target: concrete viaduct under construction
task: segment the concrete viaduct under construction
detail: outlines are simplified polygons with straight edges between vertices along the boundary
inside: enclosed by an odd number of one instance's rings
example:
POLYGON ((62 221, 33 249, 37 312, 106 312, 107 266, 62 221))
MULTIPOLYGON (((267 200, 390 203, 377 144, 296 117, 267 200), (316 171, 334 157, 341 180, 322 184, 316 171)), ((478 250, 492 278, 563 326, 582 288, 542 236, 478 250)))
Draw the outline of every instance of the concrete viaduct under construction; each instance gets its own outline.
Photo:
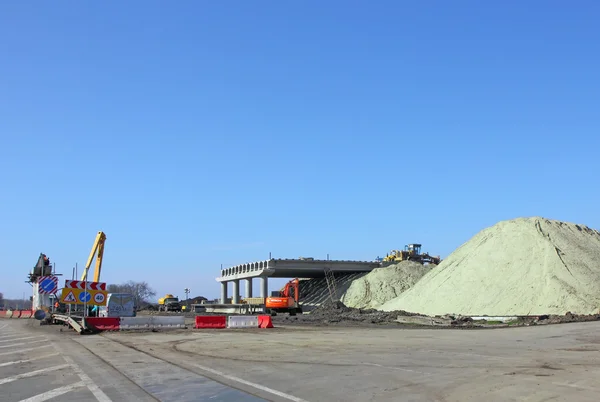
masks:
POLYGON ((238 304, 240 300, 240 280, 245 280, 245 298, 253 298, 253 278, 259 278, 260 284, 260 298, 268 298, 268 278, 313 278, 324 277, 327 270, 336 273, 351 273, 368 272, 380 266, 379 262, 336 260, 317 260, 310 258, 302 258, 298 259, 273 259, 237 265, 229 268, 221 269, 221 276, 215 279, 222 284, 220 301, 223 305, 228 301, 228 282, 232 282, 233 287, 232 304, 238 304))

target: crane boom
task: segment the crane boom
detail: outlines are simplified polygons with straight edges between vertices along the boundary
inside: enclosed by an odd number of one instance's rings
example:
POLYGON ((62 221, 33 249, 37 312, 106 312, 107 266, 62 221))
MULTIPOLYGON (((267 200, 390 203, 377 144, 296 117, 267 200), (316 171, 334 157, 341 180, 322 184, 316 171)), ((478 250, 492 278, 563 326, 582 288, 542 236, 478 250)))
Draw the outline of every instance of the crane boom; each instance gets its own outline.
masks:
POLYGON ((106 240, 106 236, 103 231, 99 231, 94 242, 93 246, 82 274, 81 281, 86 281, 89 269, 95 256, 96 256, 96 261, 94 275, 94 282, 100 282, 100 275, 101 271, 105 240, 106 240))

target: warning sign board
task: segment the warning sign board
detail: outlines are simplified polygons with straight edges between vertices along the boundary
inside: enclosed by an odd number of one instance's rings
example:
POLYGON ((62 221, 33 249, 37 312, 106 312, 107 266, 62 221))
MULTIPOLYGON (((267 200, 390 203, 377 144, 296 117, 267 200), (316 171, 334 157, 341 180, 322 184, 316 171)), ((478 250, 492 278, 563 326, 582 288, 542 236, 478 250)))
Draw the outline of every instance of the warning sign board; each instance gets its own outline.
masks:
POLYGON ((60 300, 61 303, 70 304, 83 304, 103 306, 106 304, 107 292, 102 290, 98 290, 69 288, 63 288, 62 293, 60 300))
POLYGON ((64 303, 75 303, 77 300, 72 290, 67 293, 67 295, 63 295, 63 298, 60 300, 64 303))
POLYGON ((38 290, 40 294, 53 294, 57 292, 58 288, 58 276, 42 276, 38 278, 38 290))

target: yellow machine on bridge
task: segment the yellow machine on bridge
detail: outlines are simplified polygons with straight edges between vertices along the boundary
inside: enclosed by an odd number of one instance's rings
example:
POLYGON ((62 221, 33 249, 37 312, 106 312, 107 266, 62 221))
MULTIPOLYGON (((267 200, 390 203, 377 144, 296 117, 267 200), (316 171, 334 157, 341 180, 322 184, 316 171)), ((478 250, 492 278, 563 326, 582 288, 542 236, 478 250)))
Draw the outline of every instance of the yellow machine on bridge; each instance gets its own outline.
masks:
POLYGON ((414 261, 423 264, 427 263, 430 264, 438 264, 441 262, 441 258, 438 256, 432 256, 427 253, 421 253, 422 244, 409 244, 405 246, 404 250, 392 250, 387 256, 383 258, 383 263, 386 264, 395 263, 403 261, 414 261))

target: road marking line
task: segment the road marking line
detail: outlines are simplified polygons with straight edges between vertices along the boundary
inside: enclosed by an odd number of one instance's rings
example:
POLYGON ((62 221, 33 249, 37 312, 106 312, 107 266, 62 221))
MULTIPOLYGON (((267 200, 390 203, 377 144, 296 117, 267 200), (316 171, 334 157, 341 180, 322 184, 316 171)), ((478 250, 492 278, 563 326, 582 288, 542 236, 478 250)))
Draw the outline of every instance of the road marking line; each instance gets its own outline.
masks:
POLYGON ((26 378, 33 377, 37 375, 42 374, 49 371, 54 371, 62 369, 71 366, 68 364, 63 364, 61 365, 55 366, 29 372, 1 379, 0 380, 0 385, 11 382, 21 379, 26 378))
POLYGON ((46 339, 42 339, 40 340, 28 342, 19 343, 8 345, 0 345, 0 348, 7 348, 17 346, 26 345, 36 343, 45 342, 49 341, 46 339))
POLYGON ((72 368, 75 371, 82 381, 92 393, 96 398, 100 402, 112 402, 110 398, 105 394, 81 368, 73 361, 71 357, 64 355, 62 356, 72 368))
POLYGON ((37 350, 40 348, 27 348, 25 349, 21 349, 8 352, 0 353, 0 356, 2 356, 19 353, 25 352, 28 351, 37 350))
MULTIPOLYGON (((31 337, 26 337, 16 338, 19 340, 24 340, 29 339, 40 338, 37 336, 29 336, 31 337)), ((8 340, 0 340, 0 343, 7 342, 15 341, 13 340, 15 339, 10 339, 8 340)))
POLYGON ((0 338, 9 337, 17 336, 20 335, 19 333, 11 331, 6 331, 2 332, 2 335, 0 335, 0 338))
POLYGON ((85 384, 82 382, 72 384, 54 389, 50 391, 19 401, 22 402, 42 402, 59 396, 74 390, 81 387, 85 387, 85 384))
POLYGON ((37 356, 33 359, 29 359, 14 361, 10 362, 0 363, 0 367, 3 367, 15 364, 24 363, 32 361, 37 361, 46 358, 59 355, 57 354, 59 353, 51 353, 53 354, 49 354, 41 356, 37 356))
POLYGON ((224 373, 198 364, 192 363, 188 363, 191 365, 202 370, 236 382, 247 385, 252 387, 263 391, 280 397, 286 399, 296 402, 308 402, 308 401, 267 387, 259 384, 253 383, 249 381, 230 375, 224 373))
POLYGON ((2 339, 0 342, 4 342, 5 341, 4 339, 11 340, 15 341, 20 339, 21 335, 15 334, 13 335, 0 337, 0 339, 2 339), (11 339, 6 339, 9 338, 11 339))

